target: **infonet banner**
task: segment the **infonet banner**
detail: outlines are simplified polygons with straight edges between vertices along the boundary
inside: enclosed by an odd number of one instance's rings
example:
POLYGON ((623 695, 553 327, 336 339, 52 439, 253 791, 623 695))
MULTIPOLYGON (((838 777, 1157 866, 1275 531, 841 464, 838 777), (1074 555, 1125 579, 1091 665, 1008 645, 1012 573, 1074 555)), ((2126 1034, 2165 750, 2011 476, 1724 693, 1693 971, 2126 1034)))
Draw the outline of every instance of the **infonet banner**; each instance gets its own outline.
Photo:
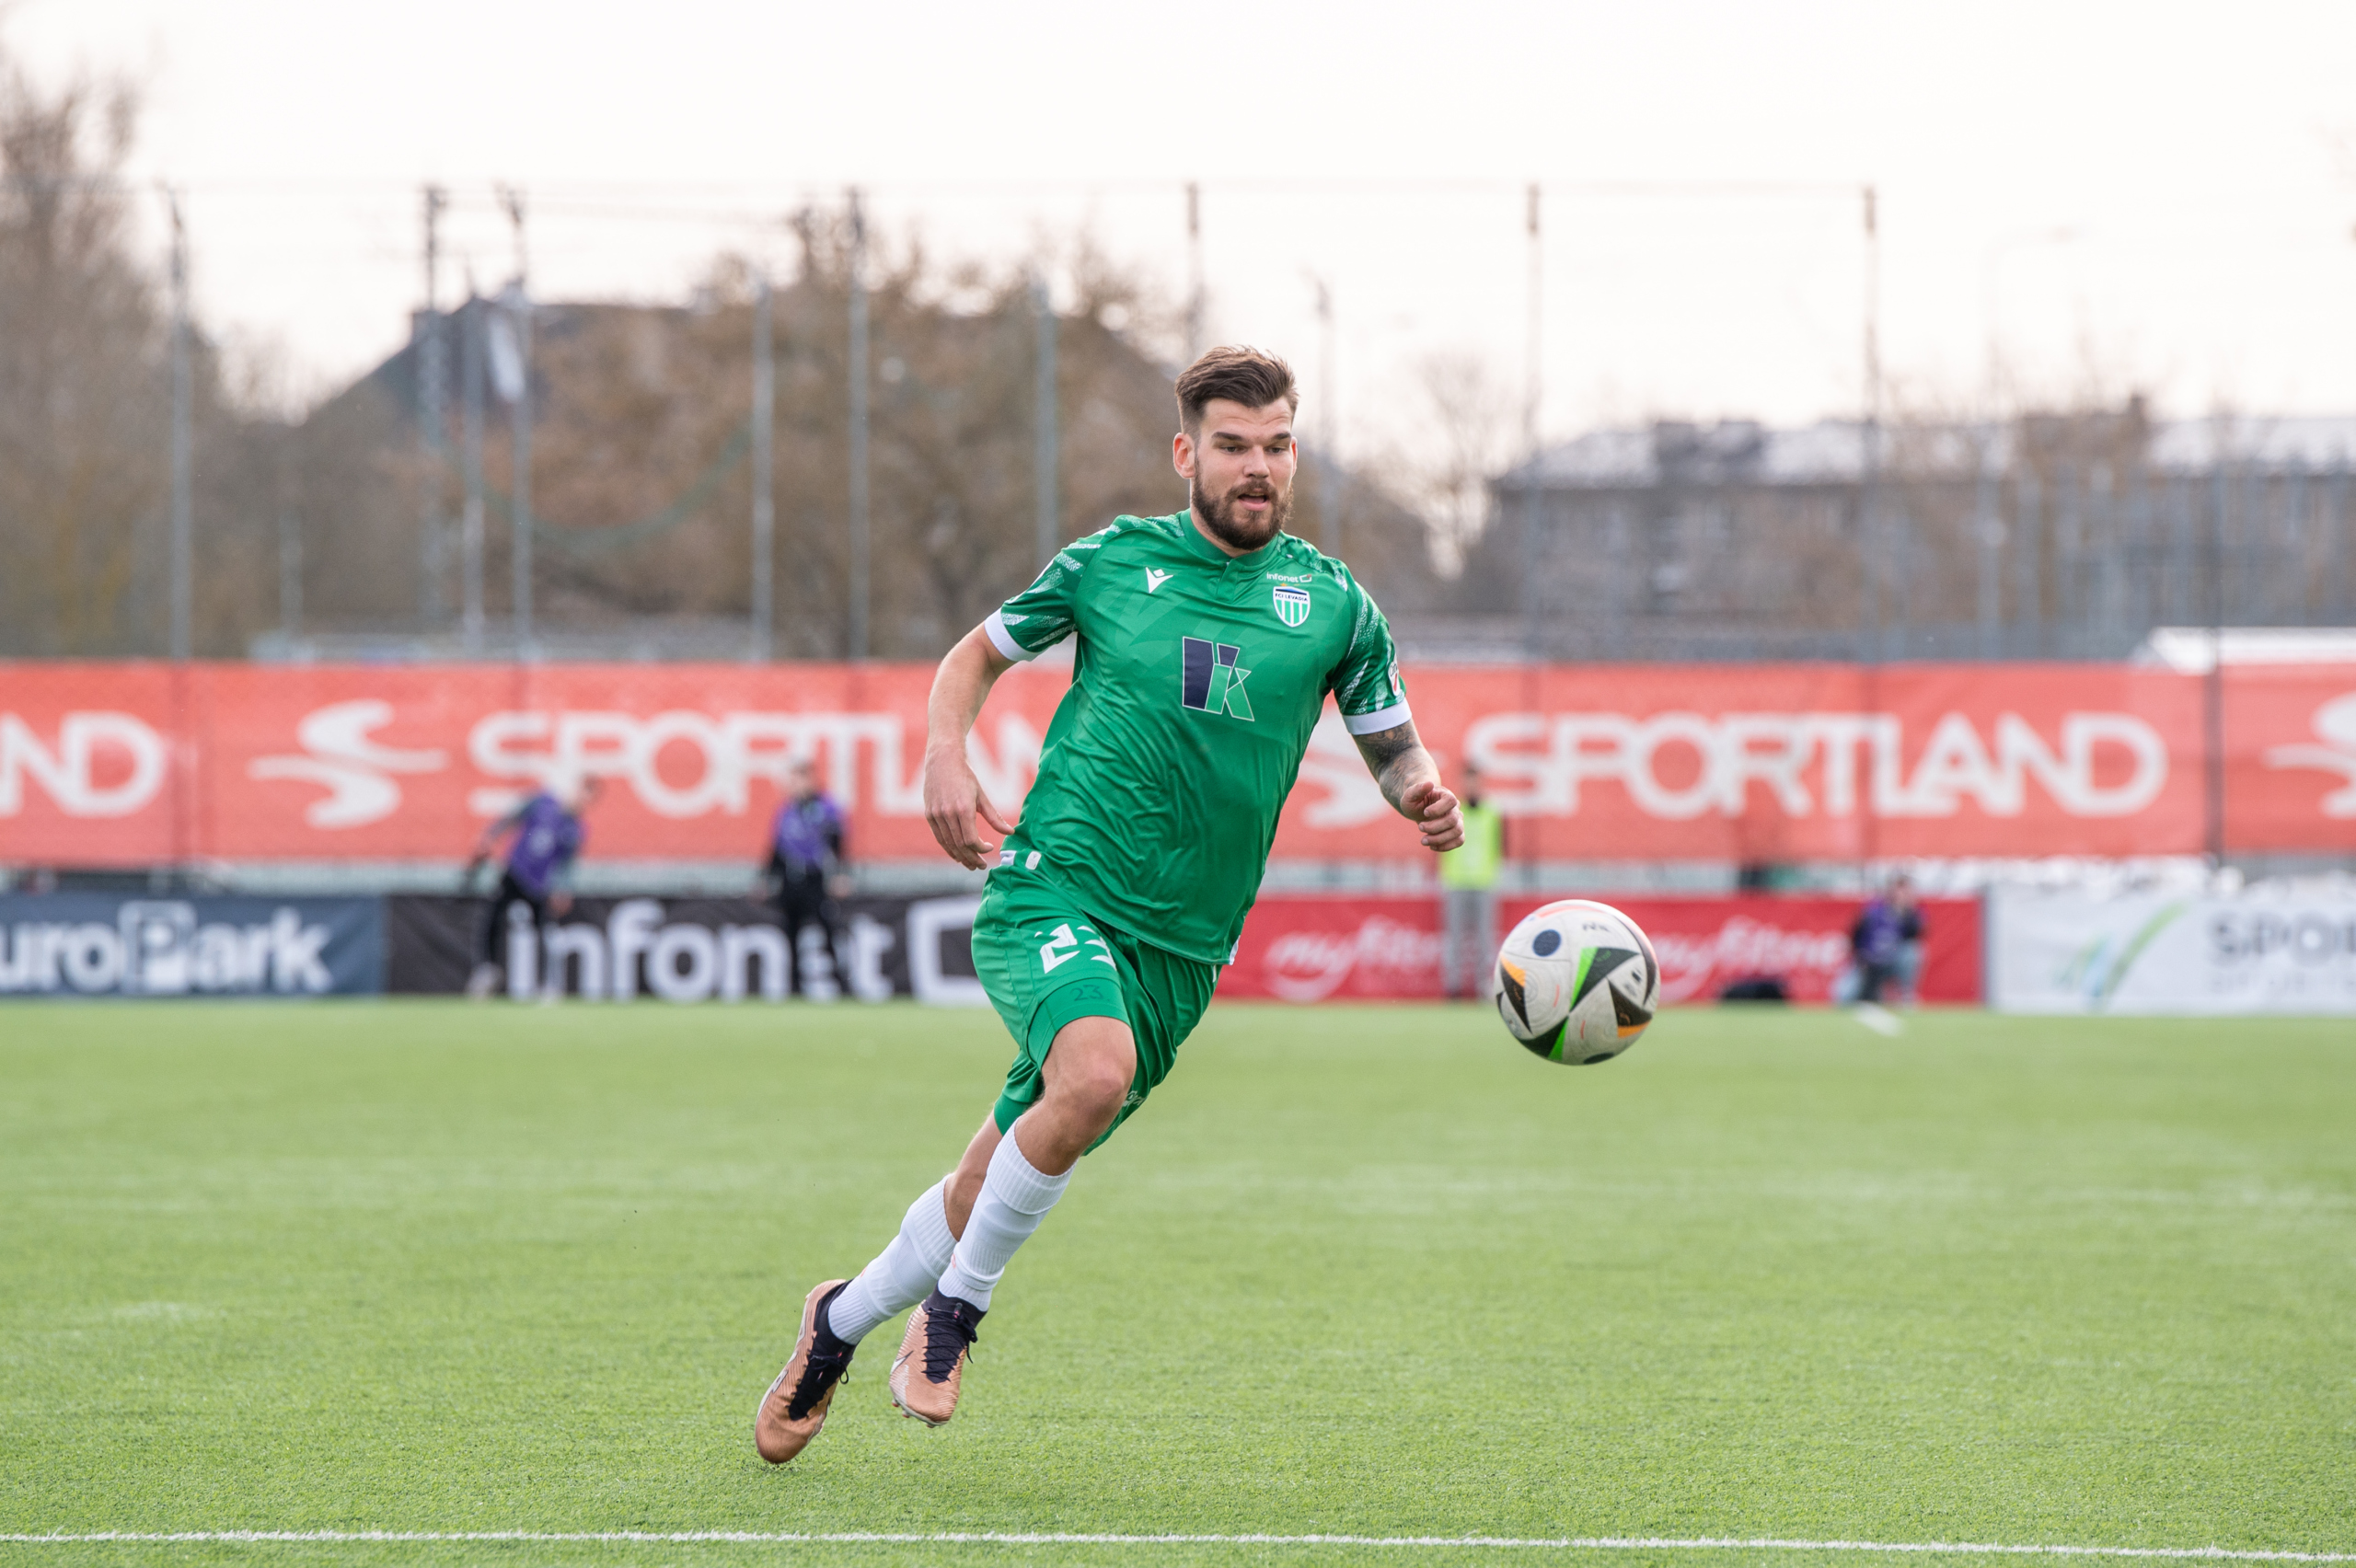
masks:
MULTIPOLYGON (((922 712, 932 669, 916 664, 310 667, 0 663, 0 863, 103 866, 179 860, 450 860, 463 857, 482 824, 540 783, 595 775, 609 786, 590 817, 589 858, 756 859, 789 762, 806 755, 851 814, 855 854, 865 859, 937 856, 921 813, 922 712)), ((1419 729, 1451 771, 1479 766, 1520 859, 1769 860, 1873 857, 2173 854, 2204 847, 2202 683, 2198 676, 2105 665, 1916 665, 1410 667, 1406 681, 1419 729)), ((2225 686, 2226 839, 2232 849, 2356 851, 2356 667, 2231 670, 2225 686)), ((1409 859, 1418 855, 1331 713, 1311 744, 1274 846, 1282 859, 1409 859)), ((1018 806, 1067 677, 1028 665, 1001 679, 974 732, 968 755, 994 800, 1018 806)))

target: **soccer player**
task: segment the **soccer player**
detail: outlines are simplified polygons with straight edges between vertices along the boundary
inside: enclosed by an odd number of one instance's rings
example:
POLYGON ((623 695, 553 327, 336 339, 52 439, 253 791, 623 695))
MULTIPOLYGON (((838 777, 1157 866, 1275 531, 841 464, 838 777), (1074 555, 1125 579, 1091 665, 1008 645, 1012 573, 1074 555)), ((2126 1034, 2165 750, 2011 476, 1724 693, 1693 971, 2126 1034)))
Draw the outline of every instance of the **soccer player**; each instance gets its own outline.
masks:
POLYGON ((883 1321, 913 1306, 888 1385, 899 1409, 935 1426, 953 1417, 969 1347, 1010 1259, 1060 1196, 1080 1157, 1107 1138, 1163 1079, 1207 1005, 1254 898, 1281 809, 1329 691, 1387 799, 1435 852, 1461 843, 1460 810, 1413 726, 1387 622, 1345 566, 1285 532, 1297 462, 1292 422, 1299 398, 1284 362, 1247 349, 1211 350, 1179 376, 1174 467, 1189 484, 1190 508, 1165 517, 1125 517, 1064 548, 1032 584, 961 640, 941 663, 929 702, 924 790, 929 822, 945 853, 989 877, 972 938, 976 970, 1018 1048, 1001 1091, 953 1171, 910 1205, 897 1236, 853 1280, 825 1280, 808 1293, 792 1354, 756 1412, 756 1448, 770 1463, 789 1461, 818 1433, 857 1343, 883 1321), (965 740, 997 676, 1070 636, 1077 640, 1072 686, 1052 721, 1019 827, 1004 821, 966 763, 965 740))
POLYGON ((536 938, 543 936, 550 910, 560 917, 571 909, 572 896, 565 881, 587 836, 581 816, 596 797, 600 781, 592 776, 579 779, 565 800, 545 787, 529 796, 509 814, 488 824, 479 836, 463 879, 469 885, 502 837, 513 833, 503 870, 483 925, 479 960, 467 986, 468 997, 479 1000, 491 996, 504 966, 503 939, 509 909, 519 903, 529 911, 536 938))
POLYGON ((786 798, 780 804, 772 824, 770 852, 763 874, 773 885, 787 941, 792 951, 798 989, 811 997, 835 996, 841 961, 839 898, 846 894, 844 814, 834 800, 816 786, 810 761, 798 757, 788 767, 786 798), (825 965, 813 961, 820 944, 804 942, 803 931, 814 925, 824 949, 825 965))

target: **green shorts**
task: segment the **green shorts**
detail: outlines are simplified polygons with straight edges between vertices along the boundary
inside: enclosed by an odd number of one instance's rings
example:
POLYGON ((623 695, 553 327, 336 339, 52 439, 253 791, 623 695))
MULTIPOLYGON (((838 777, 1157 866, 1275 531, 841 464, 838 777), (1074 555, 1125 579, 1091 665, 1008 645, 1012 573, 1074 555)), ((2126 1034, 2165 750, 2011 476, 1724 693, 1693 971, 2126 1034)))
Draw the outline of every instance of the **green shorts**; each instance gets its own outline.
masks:
POLYGON ((1094 920, 1067 894, 1034 870, 1009 863, 992 870, 973 931, 973 954, 979 979, 1019 1047, 994 1113, 1002 1134, 1041 1093, 1045 1063, 1057 1032, 1078 1018, 1105 1016, 1127 1023, 1135 1041, 1138 1066, 1130 1090, 1104 1141, 1168 1075, 1179 1046, 1208 1008, 1219 967, 1175 955, 1094 920))

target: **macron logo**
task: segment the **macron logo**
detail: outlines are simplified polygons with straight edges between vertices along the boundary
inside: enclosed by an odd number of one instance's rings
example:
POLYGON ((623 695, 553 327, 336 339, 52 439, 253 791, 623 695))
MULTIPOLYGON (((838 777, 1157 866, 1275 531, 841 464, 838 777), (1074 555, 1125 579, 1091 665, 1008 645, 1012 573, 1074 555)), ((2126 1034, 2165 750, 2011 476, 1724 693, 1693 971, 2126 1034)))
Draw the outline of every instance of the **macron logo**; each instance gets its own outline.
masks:
POLYGON ((1145 571, 1149 594, 1155 593, 1162 583, 1169 579, 1169 572, 1148 567, 1145 571))

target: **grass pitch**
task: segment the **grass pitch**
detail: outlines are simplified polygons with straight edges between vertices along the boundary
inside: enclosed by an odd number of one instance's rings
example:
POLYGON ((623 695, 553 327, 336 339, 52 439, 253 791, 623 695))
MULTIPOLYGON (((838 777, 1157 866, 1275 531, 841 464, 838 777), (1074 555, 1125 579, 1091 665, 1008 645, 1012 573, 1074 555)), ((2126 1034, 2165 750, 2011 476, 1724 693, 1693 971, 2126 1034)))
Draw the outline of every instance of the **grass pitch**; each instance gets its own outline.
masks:
MULTIPOLYGON (((1152 1103, 1094 1157, 1002 1286, 954 1424, 929 1432, 892 1412, 883 1383, 898 1327, 869 1341, 818 1444, 783 1471, 754 1458, 749 1413, 789 1348, 803 1291, 870 1257, 980 1120, 1011 1050, 991 1015, 879 1009, 387 1005, 10 1006, 0 1011, 0 1532, 290 1530, 1011 1531, 1776 1538, 2356 1551, 2356 1029, 2336 1022, 2044 1021, 1929 1015, 1890 1042, 1824 1012, 1673 1012, 1620 1062, 1566 1070, 1529 1059, 1481 1009, 1216 1008, 1152 1103)), ((417 1543, 0 1545, 6 1562, 469 1562, 1408 1561, 1399 1547, 417 1543)), ((1807 1562, 1808 1554, 1621 1552, 1611 1562, 1807 1562)))

